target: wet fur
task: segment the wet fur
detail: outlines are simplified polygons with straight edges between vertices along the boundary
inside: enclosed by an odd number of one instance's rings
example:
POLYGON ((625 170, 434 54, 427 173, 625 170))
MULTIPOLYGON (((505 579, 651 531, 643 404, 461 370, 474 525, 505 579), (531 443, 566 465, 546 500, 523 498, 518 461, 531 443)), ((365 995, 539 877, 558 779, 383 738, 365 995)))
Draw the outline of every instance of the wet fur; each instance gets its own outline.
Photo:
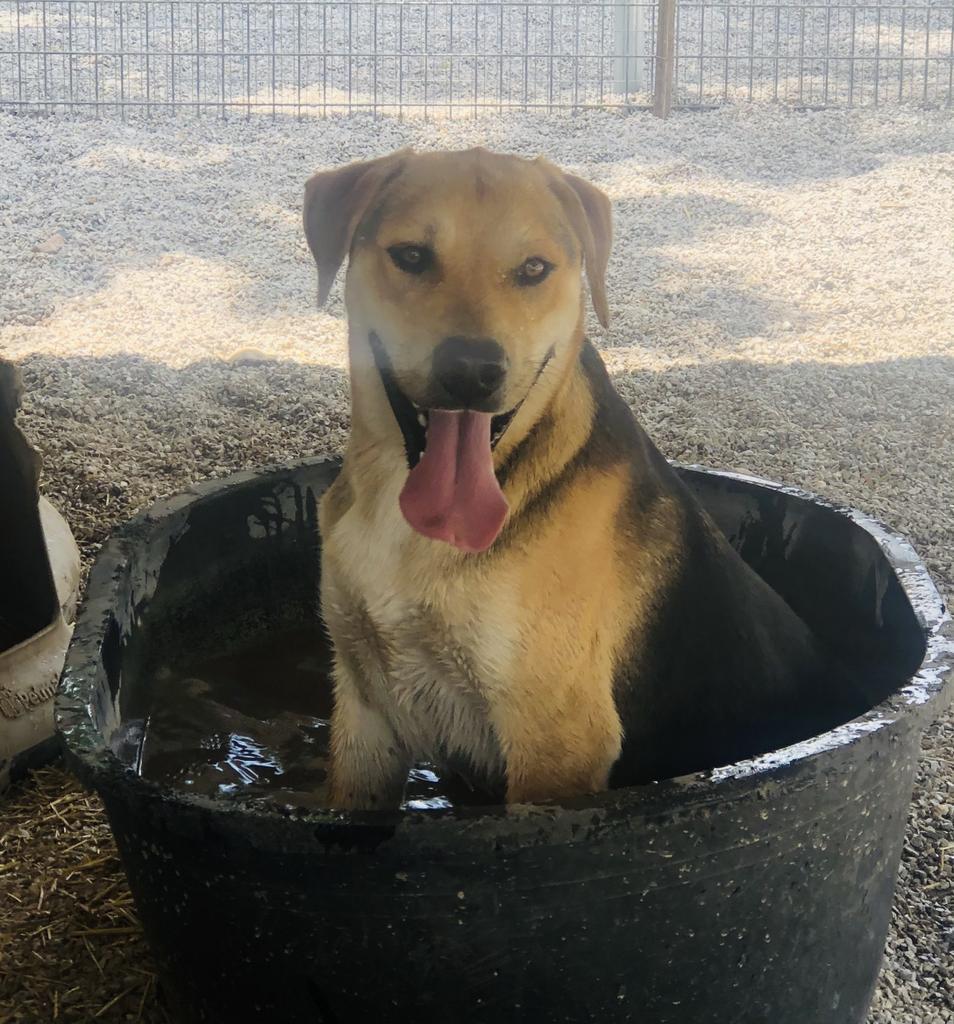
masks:
POLYGON ((320 521, 323 544, 322 609, 336 652, 331 802, 345 808, 382 808, 398 804, 407 772, 415 760, 434 760, 512 802, 563 799, 621 784, 654 780, 728 762, 781 745, 800 735, 799 706, 825 683, 824 662, 810 633, 781 598, 741 561, 645 434, 611 383, 596 349, 583 337, 580 275, 567 274, 542 311, 530 313, 488 276, 480 294, 463 272, 434 302, 425 292, 406 315, 395 280, 375 255, 376 239, 416 199, 401 182, 431 181, 434 167, 459 171, 459 182, 433 201, 458 219, 509 179, 531 181, 515 201, 546 206, 553 241, 585 270, 602 320, 606 314, 602 280, 609 251, 609 205, 593 188, 550 167, 474 151, 444 156, 450 164, 406 154, 314 177, 306 193, 305 222, 323 293, 350 249, 347 295, 353 390, 353 429, 343 471, 321 502, 320 521), (510 342, 513 364, 532 368, 557 334, 556 356, 527 395, 495 454, 496 473, 511 509, 502 534, 484 555, 467 554, 414 533, 403 518, 397 500, 408 473, 403 444, 367 346, 369 330, 389 338, 404 388, 426 388, 427 337, 461 329, 460 320, 510 342))

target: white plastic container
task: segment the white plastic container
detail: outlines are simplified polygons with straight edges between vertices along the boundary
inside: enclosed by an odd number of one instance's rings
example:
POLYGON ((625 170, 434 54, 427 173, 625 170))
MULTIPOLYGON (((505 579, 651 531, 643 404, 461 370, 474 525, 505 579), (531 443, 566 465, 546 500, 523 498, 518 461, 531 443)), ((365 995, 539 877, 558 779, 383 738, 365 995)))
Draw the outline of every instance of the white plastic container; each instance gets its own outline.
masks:
POLYGON ((15 416, 20 404, 21 386, 16 368, 0 360, 0 793, 25 769, 50 759, 58 750, 53 721, 53 699, 76 614, 81 567, 79 552, 67 522, 46 499, 38 495, 39 459, 16 425, 15 416))

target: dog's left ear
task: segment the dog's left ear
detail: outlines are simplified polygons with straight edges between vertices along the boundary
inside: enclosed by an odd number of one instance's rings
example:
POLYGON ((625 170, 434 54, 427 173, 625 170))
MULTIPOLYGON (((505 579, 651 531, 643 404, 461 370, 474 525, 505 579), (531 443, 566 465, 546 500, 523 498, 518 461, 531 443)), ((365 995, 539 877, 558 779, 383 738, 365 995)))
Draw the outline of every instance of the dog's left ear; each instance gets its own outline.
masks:
POLYGON ((582 178, 567 173, 540 157, 538 161, 550 175, 552 189, 560 200, 583 248, 585 269, 592 302, 599 321, 605 329, 609 323, 609 310, 606 294, 605 279, 612 243, 612 211, 611 202, 604 192, 582 178))
POLYGON ((318 306, 323 305, 333 285, 337 272, 349 253, 354 235, 370 204, 385 182, 400 169, 412 151, 407 148, 374 160, 356 162, 334 170, 314 174, 306 183, 303 210, 304 233, 318 268, 318 306))

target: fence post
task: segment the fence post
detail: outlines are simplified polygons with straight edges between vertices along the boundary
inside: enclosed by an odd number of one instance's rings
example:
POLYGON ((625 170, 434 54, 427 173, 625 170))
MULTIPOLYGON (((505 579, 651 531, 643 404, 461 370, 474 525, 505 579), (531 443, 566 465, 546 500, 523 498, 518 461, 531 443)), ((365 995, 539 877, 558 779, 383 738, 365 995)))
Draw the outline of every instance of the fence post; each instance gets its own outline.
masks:
POLYGON ((656 42, 655 65, 654 114, 661 118, 667 118, 671 112, 673 99, 673 83, 675 64, 675 28, 676 0, 659 0, 657 38, 656 42))
POLYGON ((636 0, 636 2, 616 4, 614 9, 614 91, 620 95, 642 91, 647 86, 646 49, 645 42, 647 13, 646 0, 636 0))

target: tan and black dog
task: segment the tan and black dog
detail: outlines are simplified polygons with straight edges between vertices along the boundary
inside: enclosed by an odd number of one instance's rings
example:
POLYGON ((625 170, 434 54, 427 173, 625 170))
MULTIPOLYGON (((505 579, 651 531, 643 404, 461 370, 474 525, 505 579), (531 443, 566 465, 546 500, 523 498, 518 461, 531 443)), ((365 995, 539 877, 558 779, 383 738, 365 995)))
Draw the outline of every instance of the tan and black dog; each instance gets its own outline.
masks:
POLYGON ((731 762, 796 739, 799 705, 825 685, 825 665, 805 624, 737 556, 636 422, 584 334, 583 273, 601 323, 609 319, 604 281, 611 243, 611 204, 600 190, 550 164, 477 150, 419 154, 407 151, 312 176, 305 187, 304 228, 317 265, 321 303, 346 257, 353 427, 342 473, 321 502, 322 609, 336 649, 330 802, 337 807, 366 809, 396 807, 412 762, 432 760, 515 802, 561 799, 731 762))

